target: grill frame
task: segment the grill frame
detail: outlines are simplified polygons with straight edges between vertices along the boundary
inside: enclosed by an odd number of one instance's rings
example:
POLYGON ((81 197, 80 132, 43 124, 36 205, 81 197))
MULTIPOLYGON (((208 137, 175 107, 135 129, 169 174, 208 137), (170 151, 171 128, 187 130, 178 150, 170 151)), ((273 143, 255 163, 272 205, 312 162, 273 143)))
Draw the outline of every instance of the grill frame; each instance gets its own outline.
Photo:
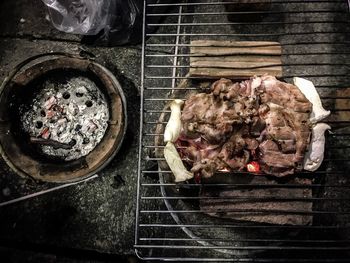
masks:
MULTIPOLYGON (((188 213, 199 213, 199 210, 169 210, 169 200, 191 198, 165 196, 165 188, 177 185, 163 182, 161 176, 172 172, 145 168, 145 163, 163 160, 159 158, 149 157, 149 151, 161 147, 153 144, 145 145, 149 137, 160 136, 153 131, 155 125, 159 123, 157 119, 150 119, 147 115, 158 114, 164 111, 157 105, 172 100, 167 97, 157 97, 157 91, 165 91, 174 92, 177 88, 178 81, 189 77, 178 75, 181 70, 190 66, 181 64, 182 60, 188 58, 191 54, 181 53, 181 48, 190 47, 189 43, 182 44, 183 38, 199 36, 221 36, 225 34, 207 34, 181 33, 183 28, 187 26, 206 26, 219 25, 214 23, 205 23, 201 25, 181 22, 184 16, 211 15, 207 13, 188 13, 183 10, 190 6, 221 5, 231 4, 227 2, 209 2, 184 3, 156 4, 147 4, 147 0, 144 0, 143 32, 141 78, 141 94, 139 151, 138 164, 137 193, 135 232, 135 253, 144 260, 184 261, 233 261, 224 250, 230 249, 237 250, 285 250, 300 251, 313 249, 334 251, 350 249, 350 236, 345 240, 299 240, 305 243, 346 243, 347 246, 311 247, 289 246, 244 246, 240 247, 228 246, 210 246, 205 242, 214 240, 191 236, 191 229, 202 228, 242 228, 247 230, 256 228, 303 229, 321 230, 334 229, 350 229, 350 225, 344 226, 305 226, 259 225, 251 226, 235 224, 219 225, 183 224, 176 220, 177 214, 188 213), (175 238, 141 237, 144 230, 151 227, 156 228, 155 232, 173 228, 181 229, 192 238, 173 237, 175 238), (187 255, 183 256, 184 249, 213 249, 223 257, 212 256, 206 257, 195 257, 187 255), (154 222, 150 219, 151 223, 144 223, 142 217, 146 214, 171 214, 173 220, 172 224, 154 222), (155 14, 148 14, 146 9, 157 6, 178 8, 178 12, 155 14), (164 200, 167 209, 142 209, 144 200, 151 202, 159 200, 164 200), (149 27, 175 27, 175 33, 161 33, 155 32, 148 34, 145 29, 149 27), (170 23, 163 23, 147 24, 147 17, 175 17, 174 21, 170 23), (172 37, 173 43, 149 43, 147 37, 172 37), (153 187, 160 188, 161 196, 143 196, 143 191, 153 187), (170 69, 169 75, 148 75, 149 69, 170 69), (144 179, 147 174, 160 174, 160 183, 148 182, 144 179), (148 64, 148 59, 170 59, 171 65, 155 64, 148 64), (174 241, 193 241, 198 241, 197 245, 179 245, 174 241), (152 80, 169 81, 170 85, 154 86, 152 80), (145 251, 150 252, 158 249, 164 249, 157 256, 145 255, 145 251), (172 250, 178 250, 181 256, 173 256, 167 257, 165 253, 172 250), (164 52, 160 54, 154 54, 152 47, 165 48, 164 52), (158 245, 157 241, 172 242, 166 245, 158 245), (168 52, 167 47, 171 48, 172 53, 168 52), (150 96, 149 91, 154 92, 150 96), (154 105, 151 109, 147 107, 154 105)), ((321 259, 313 258, 257 258, 249 255, 242 258, 234 258, 235 262, 347 262, 347 259, 337 258, 325 258, 321 259)), ((330 66, 349 67, 349 64, 340 62, 331 63, 283 63, 283 67, 314 66, 330 66)), ((328 55, 346 55, 350 56, 350 52, 337 48, 335 52, 316 53, 283 53, 283 56, 328 55)), ((333 188, 348 189, 350 185, 334 184, 319 184, 306 185, 312 189, 327 188, 333 188)), ((228 37, 236 37, 285 36, 291 33, 282 34, 226 34, 228 37)), ((316 77, 321 78, 334 77, 347 78, 349 74, 309 74, 303 75, 312 79, 316 77)), ((316 86, 319 91, 328 90, 332 88, 341 88, 350 87, 350 82, 338 85, 321 84, 316 86)), ((321 31, 323 32, 301 32, 295 35, 316 35, 345 34, 349 32, 321 31)), ((346 40, 342 43, 322 41, 311 42, 317 45, 323 45, 350 46, 350 42, 346 40)), ((344 9, 343 14, 348 14, 350 10, 350 1, 338 1, 316 0, 308 2, 317 3, 339 3, 348 4, 349 11, 344 9)), ((321 170, 314 173, 303 172, 305 176, 314 176, 318 174, 335 175, 342 172, 321 170)), ((313 210, 311 214, 350 214, 350 211, 321 211, 313 210)), ((349 99, 350 97, 346 96, 341 98, 320 92, 322 100, 349 99)), ((349 158, 325 158, 324 163, 333 162, 337 163, 348 162, 349 158)), ((345 201, 349 198, 313 198, 312 201, 345 201)), ((299 42, 281 43, 282 47, 289 46, 302 46, 310 42, 299 42)), ((342 126, 350 124, 350 120, 340 121, 327 121, 334 126, 338 125, 342 126)), ((334 133, 329 137, 349 137, 350 133, 334 133)), ((217 184, 212 186, 222 186, 251 187, 251 184, 221 185, 217 184)), ((232 26, 242 24, 222 22, 219 26, 232 26)), ((348 149, 349 145, 328 146, 330 147, 348 149)), ((283 78, 288 79, 296 75, 283 73, 283 78)), ((282 4, 286 1, 271 1, 274 5, 282 4)), ((305 3, 305 1, 295 1, 288 1, 288 4, 299 3, 305 3)), ((294 242, 298 240, 283 239, 279 242, 294 242)), ((290 188, 301 186, 288 184, 282 186, 290 188)), ((326 10, 313 10, 309 13, 321 13, 326 10)), ((338 23, 350 24, 349 16, 345 21, 338 23)), ((195 184, 186 184, 187 187, 200 187, 195 184)), ((350 109, 339 109, 331 111, 349 111, 350 109)), ((232 12, 225 12, 219 14, 232 14, 232 12)), ((195 90, 196 86, 188 88, 195 90)), ((292 23, 278 23, 286 25, 292 23)), ((256 22, 247 24, 260 24, 256 22)), ((262 238, 257 242, 263 242, 262 238)))

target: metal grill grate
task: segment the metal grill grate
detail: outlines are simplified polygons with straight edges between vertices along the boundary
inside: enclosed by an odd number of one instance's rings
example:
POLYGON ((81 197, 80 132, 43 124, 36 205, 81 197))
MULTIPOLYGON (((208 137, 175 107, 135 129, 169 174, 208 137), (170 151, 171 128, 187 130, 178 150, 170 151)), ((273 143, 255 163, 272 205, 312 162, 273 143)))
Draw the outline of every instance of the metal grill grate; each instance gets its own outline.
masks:
MULTIPOLYGON (((261 11, 245 11, 246 15, 264 15, 261 22, 233 22, 228 20, 228 15, 241 15, 242 12, 227 11, 226 6, 234 4, 238 1, 198 1, 194 0, 152 4, 145 0, 144 17, 141 99, 141 116, 135 244, 136 253, 142 258, 148 260, 193 261, 276 262, 350 262, 350 179, 349 175, 350 123, 350 72, 350 24, 349 3, 345 0, 294 0, 290 1, 272 0, 270 9, 261 11), (154 151, 164 146, 155 144, 155 137, 163 135, 155 132, 155 126, 160 123, 166 124, 167 116, 159 122, 166 101, 172 100, 168 97, 175 92, 179 98, 184 98, 187 90, 197 90, 196 86, 192 85, 178 92, 180 82, 188 77, 191 40, 209 40, 260 41, 279 41, 282 46, 283 79, 290 83, 294 76, 304 77, 313 81, 326 108, 332 110, 332 115, 325 121, 332 126, 332 131, 327 136, 326 153, 324 162, 320 169, 313 173, 302 172, 299 176, 313 179, 313 183, 302 187, 312 190, 312 197, 289 198, 288 196, 272 198, 231 197, 240 201, 255 200, 261 202, 277 201, 284 202, 289 201, 312 202, 312 211, 272 210, 268 212, 276 215, 285 214, 313 215, 312 225, 272 225, 260 223, 236 222, 226 219, 214 219, 203 214, 197 203, 201 197, 195 194, 201 186, 197 184, 175 184, 167 182, 167 177, 172 172, 159 169, 157 163, 164 158, 155 157, 154 151), (153 23, 155 17, 162 22, 153 23)), ((291 183, 266 185, 243 183, 220 183, 207 186, 234 189, 273 187, 282 188, 300 188, 302 186, 291 183)), ((239 214, 248 213, 243 209, 236 209, 231 212, 239 214)), ((249 213, 261 214, 266 212, 259 210, 249 210, 249 213)))

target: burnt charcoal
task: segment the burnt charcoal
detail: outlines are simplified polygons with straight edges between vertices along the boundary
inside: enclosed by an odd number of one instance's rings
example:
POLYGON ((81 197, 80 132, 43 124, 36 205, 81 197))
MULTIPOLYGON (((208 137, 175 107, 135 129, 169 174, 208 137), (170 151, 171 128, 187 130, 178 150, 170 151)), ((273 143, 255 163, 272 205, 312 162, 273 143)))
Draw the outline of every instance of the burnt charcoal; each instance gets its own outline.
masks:
POLYGON ((74 139, 72 139, 69 143, 70 146, 73 146, 78 142, 74 139))

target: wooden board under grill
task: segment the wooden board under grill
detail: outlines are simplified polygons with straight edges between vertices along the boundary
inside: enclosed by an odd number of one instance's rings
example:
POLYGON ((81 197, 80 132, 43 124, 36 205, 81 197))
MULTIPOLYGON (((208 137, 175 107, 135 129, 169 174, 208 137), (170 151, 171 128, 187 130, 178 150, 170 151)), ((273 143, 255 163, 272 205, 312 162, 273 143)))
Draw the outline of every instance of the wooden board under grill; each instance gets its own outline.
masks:
POLYGON ((350 119, 350 88, 341 88, 343 89, 338 89, 336 93, 335 106, 334 104, 335 109, 332 113, 327 119, 328 121, 339 122, 348 122, 350 119))
POLYGON ((255 75, 262 75, 266 73, 278 77, 282 77, 281 45, 277 42, 239 41, 241 42, 229 41, 197 40, 191 42, 190 55, 191 53, 189 74, 191 77, 204 78, 218 78, 241 79, 249 78, 255 75))
POLYGON ((301 187, 295 187, 291 188, 287 187, 275 187, 279 183, 264 176, 253 176, 245 174, 233 175, 235 174, 225 175, 231 177, 231 181, 237 184, 249 180, 249 184, 261 186, 223 188, 206 186, 202 187, 201 196, 204 199, 200 199, 200 207, 202 211, 211 216, 223 218, 227 218, 239 221, 245 221, 274 224, 283 225, 311 225, 313 220, 312 211, 312 203, 309 198, 312 198, 312 190, 304 185, 311 185, 311 180, 303 178, 290 178, 286 184, 301 185, 301 187), (306 212, 300 215, 300 211, 306 212), (241 210, 245 212, 236 212, 241 210))

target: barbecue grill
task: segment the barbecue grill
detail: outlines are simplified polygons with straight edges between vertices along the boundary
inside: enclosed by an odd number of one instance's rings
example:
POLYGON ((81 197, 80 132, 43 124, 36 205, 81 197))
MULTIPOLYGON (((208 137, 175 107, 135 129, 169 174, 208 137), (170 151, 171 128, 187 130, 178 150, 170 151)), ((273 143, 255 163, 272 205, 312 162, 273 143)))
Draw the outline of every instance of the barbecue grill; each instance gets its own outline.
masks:
MULTIPOLYGON (((1 87, 0 97, 1 117, 0 154, 8 166, 20 176, 28 176, 42 181, 53 182, 75 181, 91 175, 108 163, 119 148, 125 132, 124 98, 119 84, 112 74, 100 65, 80 56, 60 53, 51 53, 31 57, 15 67, 1 87), (106 102, 97 101, 105 105, 111 105, 103 109, 111 113, 108 118, 109 126, 105 134, 100 134, 102 138, 86 156, 80 155, 80 151, 85 148, 95 138, 91 135, 86 142, 81 139, 81 144, 77 143, 78 138, 75 134, 74 140, 70 132, 74 130, 63 124, 68 123, 69 112, 73 112, 71 116, 76 116, 79 112, 78 103, 85 105, 85 109, 91 109, 90 114, 96 122, 100 116, 96 115, 106 113, 102 110, 97 108, 96 94, 106 94, 106 102), (37 131, 55 132, 59 133, 57 127, 46 127, 50 124, 58 123, 58 117, 62 121, 61 125, 68 134, 64 135, 72 141, 76 148, 74 149, 53 139, 44 138, 42 133, 37 137, 37 131), (63 111, 63 106, 58 106, 56 98, 52 95, 49 100, 53 98, 53 105, 48 107, 44 106, 47 100, 46 94, 58 94, 58 90, 64 90, 64 84, 67 91, 60 95, 66 104, 72 101, 71 108, 65 105, 66 112, 61 115, 63 111), (68 153, 70 160, 62 159, 64 152, 60 151, 62 147, 75 150, 68 153), (95 92, 94 97, 87 92, 91 86, 95 92), (44 152, 42 146, 43 142, 48 147, 44 152), (24 122, 27 128, 23 127, 24 122)), ((82 134, 82 125, 77 125, 76 121, 72 121, 74 129, 78 133, 82 134)), ((82 121, 87 119, 85 115, 79 115, 82 121)))
MULTIPOLYGON (((350 2, 343 0, 314 0, 310 1, 294 0, 290 1, 272 0, 263 8, 244 10, 234 8, 238 1, 174 1, 168 4, 150 4, 145 0, 144 5, 140 135, 135 243, 135 249, 138 256, 146 260, 187 261, 282 262, 350 262, 350 183, 349 172, 350 126, 350 72, 349 68, 350 50, 350 2), (325 108, 333 112, 325 121, 333 128, 326 136, 325 160, 317 172, 300 172, 297 177, 310 179, 312 184, 298 185, 288 182, 277 184, 252 184, 248 182, 210 182, 207 187, 237 190, 248 188, 252 191, 269 187, 283 189, 302 188, 312 190, 312 196, 300 197, 279 196, 271 197, 230 197, 238 202, 285 202, 294 201, 312 203, 312 210, 298 210, 278 209, 266 211, 260 210, 235 209, 229 212, 238 214, 297 215, 312 215, 313 221, 307 224, 270 224, 255 222, 242 222, 206 216, 199 208, 198 202, 201 198, 214 199, 219 197, 204 197, 197 194, 202 185, 194 183, 173 184, 171 171, 162 169, 158 164, 165 159, 154 154, 156 150, 161 150, 164 146, 154 142, 163 135, 156 130, 157 125, 165 124, 169 117, 169 110, 163 107, 175 97, 183 100, 189 92, 198 90, 198 85, 193 85, 198 78, 189 75, 192 43, 195 40, 266 41, 280 42, 282 49, 282 64, 265 67, 282 66, 282 79, 291 83, 294 76, 302 77, 313 81, 319 93, 325 108), (150 11, 155 5, 168 9, 163 14, 150 11), (246 17, 253 16, 257 19, 231 19, 240 16, 246 17), (149 23, 153 18, 162 18, 159 23, 149 23), (184 87, 183 82, 190 83, 184 87)), ((225 176, 243 177, 252 175, 246 172, 225 172, 225 176)))

